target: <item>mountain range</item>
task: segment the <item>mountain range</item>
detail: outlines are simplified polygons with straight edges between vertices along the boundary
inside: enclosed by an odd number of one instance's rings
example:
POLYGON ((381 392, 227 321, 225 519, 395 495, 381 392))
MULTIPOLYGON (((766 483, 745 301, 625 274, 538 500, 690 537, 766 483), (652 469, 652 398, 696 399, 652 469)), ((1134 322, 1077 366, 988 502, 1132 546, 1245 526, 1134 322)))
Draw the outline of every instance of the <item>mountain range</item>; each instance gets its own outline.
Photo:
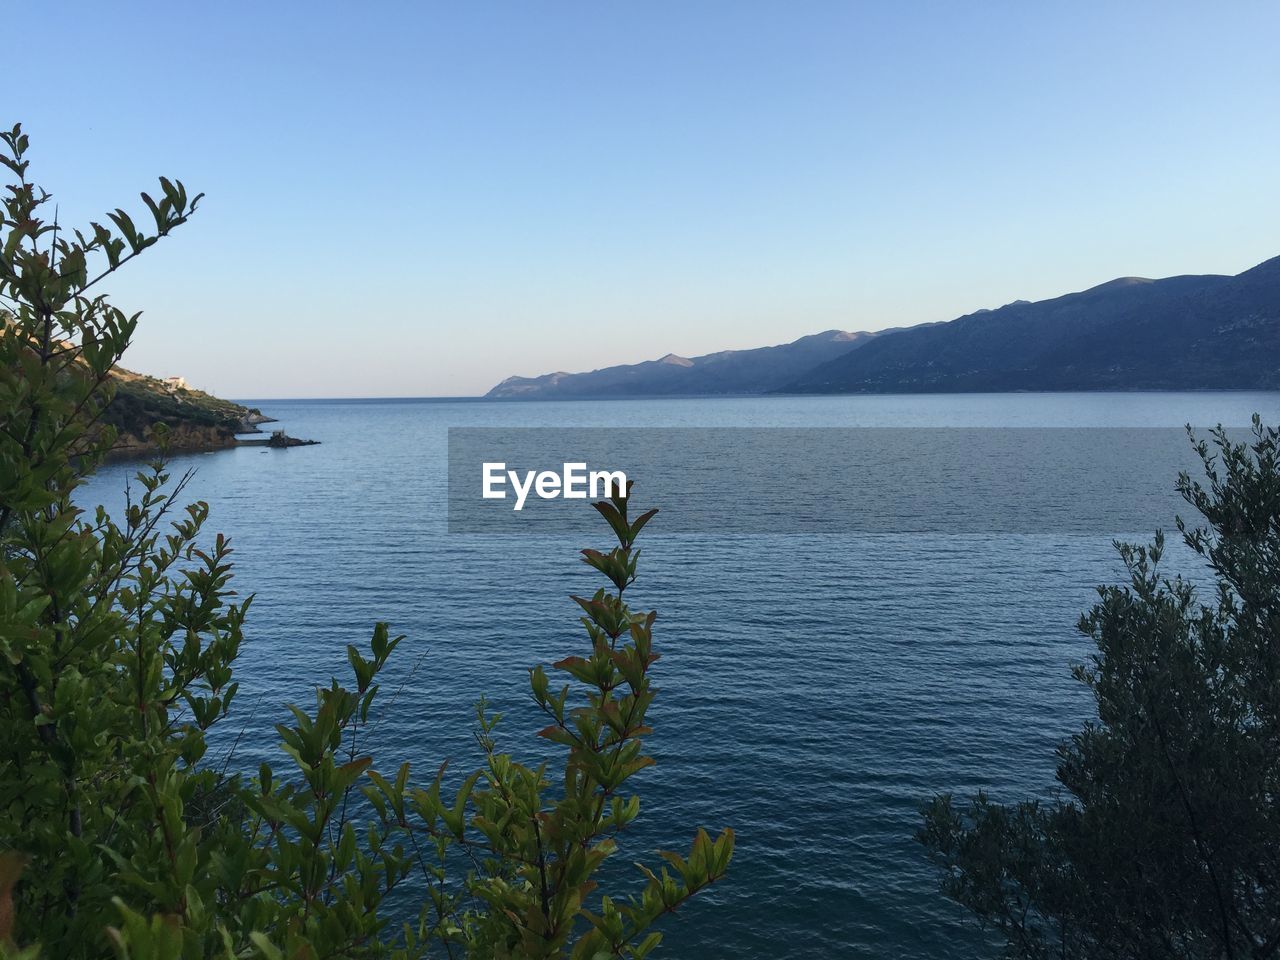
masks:
POLYGON ((509 377, 486 394, 489 398, 582 398, 608 396, 662 396, 761 393, 781 389, 808 372, 857 349, 876 337, 877 333, 830 330, 781 345, 742 350, 730 350, 689 358, 669 354, 659 359, 576 374, 559 372, 531 378, 509 377))
POLYGON ((1155 280, 1126 276, 1080 292, 1037 302, 1015 301, 997 309, 977 311, 950 321, 877 331, 848 332, 831 330, 777 346, 727 351, 689 358, 669 354, 661 359, 585 372, 508 378, 487 393, 488 398, 525 399, 731 395, 774 393, 897 393, 1050 390, 1280 389, 1280 256, 1235 276, 1189 275, 1155 280))

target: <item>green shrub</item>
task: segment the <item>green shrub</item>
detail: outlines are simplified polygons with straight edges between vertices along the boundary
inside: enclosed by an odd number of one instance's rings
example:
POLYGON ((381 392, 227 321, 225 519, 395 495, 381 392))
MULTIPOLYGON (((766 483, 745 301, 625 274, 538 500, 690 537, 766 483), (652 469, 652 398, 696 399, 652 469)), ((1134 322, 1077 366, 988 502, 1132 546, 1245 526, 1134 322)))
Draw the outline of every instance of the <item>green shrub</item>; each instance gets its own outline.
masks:
POLYGON ((162 180, 160 200, 142 195, 155 224, 142 232, 121 209, 86 233, 68 233, 40 218, 48 196, 27 180, 27 137, 15 126, 0 159, 16 179, 4 200, 0 292, 7 316, 0 332, 0 824, 0 958, 262 958, 397 957, 643 957, 660 942, 653 923, 723 875, 733 851, 731 830, 713 838, 699 829, 687 857, 665 852, 661 868, 643 870, 631 896, 607 892, 601 869, 641 807, 628 779, 653 761, 643 750, 652 686, 654 612, 632 612, 622 597, 637 574, 636 538, 655 511, 632 517, 626 495, 596 504, 617 542, 608 552, 582 552, 610 586, 581 599, 584 649, 554 665, 560 685, 540 666, 530 672, 532 696, 549 720, 541 735, 564 750, 553 765, 525 766, 497 748, 494 717, 478 709, 484 765, 446 792, 443 770, 420 782, 406 765, 378 767, 360 740, 379 692, 378 677, 400 640, 379 623, 367 649, 347 648, 352 679, 317 689, 314 705, 280 728, 282 762, 252 778, 224 774, 205 760, 209 731, 226 717, 237 690, 233 670, 250 604, 233 599, 229 543, 201 536, 209 508, 181 501, 186 476, 173 483, 162 461, 140 472, 141 493, 120 518, 78 510, 72 496, 111 445, 114 430, 102 420, 111 395, 110 377, 138 323, 98 294, 96 284, 187 220, 199 203, 179 183, 162 180), (391 897, 420 904, 416 911, 390 908, 391 897))
POLYGON ((1193 528, 1178 520, 1184 542, 1208 565, 1215 587, 1203 602, 1189 581, 1162 577, 1163 537, 1149 547, 1119 546, 1131 579, 1127 585, 1099 588, 1099 601, 1079 623, 1098 648, 1091 661, 1075 671, 1096 699, 1097 717, 1059 748, 1057 777, 1066 794, 1059 800, 1002 805, 982 795, 963 805, 941 796, 928 807, 921 838, 944 868, 944 891, 1005 939, 1008 956, 1023 958, 1260 958, 1280 956, 1280 608, 1280 432, 1255 419, 1251 443, 1235 443, 1219 427, 1213 445, 1196 444, 1208 479, 1202 484, 1182 474, 1177 488, 1206 524, 1193 528))

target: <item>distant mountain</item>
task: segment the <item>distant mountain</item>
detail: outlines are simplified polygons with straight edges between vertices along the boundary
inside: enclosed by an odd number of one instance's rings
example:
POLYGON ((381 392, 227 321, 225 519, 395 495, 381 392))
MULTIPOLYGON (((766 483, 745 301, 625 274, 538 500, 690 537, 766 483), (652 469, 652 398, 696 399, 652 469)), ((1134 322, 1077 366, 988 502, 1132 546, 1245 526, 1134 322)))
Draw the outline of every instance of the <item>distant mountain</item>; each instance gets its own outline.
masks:
POLYGON ((1279 256, 1237 276, 1181 276, 1158 280, 1126 276, 1081 292, 1035 303, 1019 302, 927 327, 910 328, 869 341, 864 349, 818 365, 781 388, 779 392, 828 393, 856 392, 885 393, 1040 390, 1280 389, 1280 260, 1279 256))
POLYGON ((780 393, 894 393, 1057 390, 1280 389, 1280 260, 1279 256, 1236 276, 1180 276, 1156 280, 1134 277, 1119 278, 1084 291, 1034 303, 1020 299, 997 309, 983 309, 947 322, 873 332, 828 331, 778 346, 684 358, 671 354, 657 360, 581 373, 508 378, 486 394, 489 398, 540 399, 780 393))
POLYGON ((817 366, 856 350, 880 334, 831 330, 781 345, 744 350, 731 350, 689 358, 669 354, 661 359, 573 374, 561 372, 535 377, 509 377, 487 393, 486 398, 517 399, 559 399, 601 397, 630 397, 758 394, 781 388, 817 366))

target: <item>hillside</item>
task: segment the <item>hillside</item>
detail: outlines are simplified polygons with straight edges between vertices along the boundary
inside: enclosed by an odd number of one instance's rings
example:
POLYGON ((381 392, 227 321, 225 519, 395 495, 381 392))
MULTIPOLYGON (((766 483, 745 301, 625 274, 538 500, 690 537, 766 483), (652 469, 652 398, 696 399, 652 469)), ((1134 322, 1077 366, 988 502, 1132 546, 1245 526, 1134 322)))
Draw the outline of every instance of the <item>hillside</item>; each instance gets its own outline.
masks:
POLYGON ((1034 303, 1020 302, 924 328, 911 328, 870 341, 865 349, 817 366, 784 386, 779 392, 828 393, 851 392, 934 392, 1052 390, 1280 389, 1280 258, 1275 258, 1237 276, 1182 276, 1156 280, 1128 276, 1081 292, 1034 303))
POLYGON ((116 449, 121 452, 142 452, 154 447, 147 433, 157 423, 168 425, 170 446, 174 450, 204 450, 235 446, 237 433, 257 432, 257 424, 271 421, 258 411, 188 387, 180 381, 166 381, 118 368, 112 374, 115 396, 102 418, 119 430, 116 449))
MULTIPOLYGON (((189 387, 181 376, 163 380, 117 366, 110 371, 108 383, 115 394, 100 417, 100 422, 115 427, 117 435, 113 451, 125 454, 142 454, 156 449, 149 432, 159 423, 168 427, 168 447, 174 451, 201 451, 235 446, 237 434, 258 433, 258 424, 275 421, 258 411, 189 387)), ((272 440, 273 445, 296 445, 300 442, 283 435, 272 440)), ((0 309, 0 324, 7 329, 13 322, 7 311, 0 309)), ((56 346, 70 352, 73 344, 57 341, 56 346)))
POLYGON ((689 358, 669 354, 661 359, 610 367, 583 373, 554 373, 532 378, 510 377, 485 394, 490 399, 560 399, 602 397, 625 397, 757 394, 781 388, 812 368, 863 346, 878 334, 830 330, 781 345, 743 350, 730 350, 689 358))

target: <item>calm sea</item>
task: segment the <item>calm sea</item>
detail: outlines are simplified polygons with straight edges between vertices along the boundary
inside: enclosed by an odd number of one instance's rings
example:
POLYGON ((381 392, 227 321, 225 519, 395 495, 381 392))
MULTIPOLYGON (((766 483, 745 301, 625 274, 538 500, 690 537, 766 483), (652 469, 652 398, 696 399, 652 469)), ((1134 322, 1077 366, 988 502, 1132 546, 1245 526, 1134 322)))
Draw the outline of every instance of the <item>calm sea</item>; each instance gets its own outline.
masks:
MULTIPOLYGON (((1090 700, 1068 672, 1090 652, 1073 625, 1098 585, 1121 577, 1112 536, 1146 536, 1147 530, 1019 534, 662 535, 660 520, 648 529, 634 603, 658 609, 659 697, 650 714, 657 765, 642 776, 643 818, 617 859, 651 861, 654 847, 686 847, 696 825, 737 830, 738 851, 728 880, 666 923, 663 955, 677 958, 994 957, 997 952, 959 911, 936 893, 936 873, 913 838, 920 803, 936 791, 987 792, 1007 800, 1052 792, 1054 747, 1090 713, 1090 700)), ((189 497, 210 502, 212 527, 231 536, 236 549, 238 591, 255 595, 230 734, 243 730, 233 762, 248 767, 278 757, 273 729, 287 701, 310 702, 310 686, 345 668, 345 646, 365 643, 376 619, 408 636, 383 682, 383 709, 372 736, 380 769, 409 759, 426 781, 446 757, 458 772, 475 759, 472 704, 483 693, 501 713, 504 748, 530 758, 543 751, 527 692, 526 668, 581 649, 583 638, 569 594, 595 590, 596 577, 575 558, 579 546, 608 546, 602 534, 586 544, 561 535, 501 537, 448 533, 446 521, 446 432, 449 427, 1158 427, 1247 425, 1252 412, 1280 421, 1280 394, 1202 393, 761 398, 516 404, 436 401, 253 401, 295 436, 320 439, 321 446, 283 450, 247 448, 177 459, 174 470, 196 469, 189 497)), ((84 499, 118 506, 131 465, 113 463, 94 480, 84 499)), ((1187 556, 1173 563, 1195 573, 1187 556)))

